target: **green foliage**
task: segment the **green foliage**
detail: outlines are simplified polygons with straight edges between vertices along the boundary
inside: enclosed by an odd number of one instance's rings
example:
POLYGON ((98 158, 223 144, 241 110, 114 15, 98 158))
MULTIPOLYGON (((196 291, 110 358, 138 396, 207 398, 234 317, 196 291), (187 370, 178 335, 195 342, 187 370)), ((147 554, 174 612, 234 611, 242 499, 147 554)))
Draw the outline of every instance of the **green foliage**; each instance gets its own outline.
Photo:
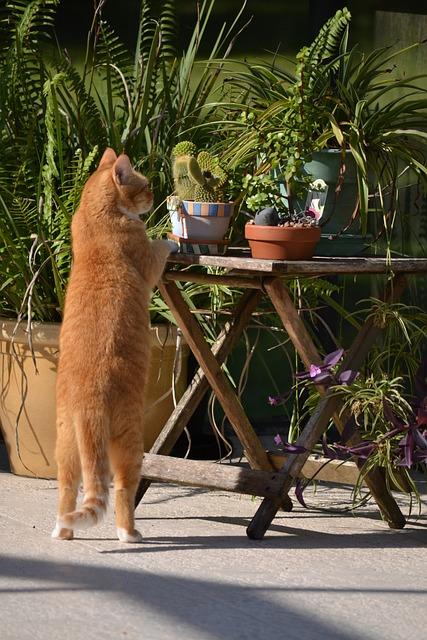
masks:
POLYGON ((379 468, 383 469, 388 489, 397 489, 405 493, 413 494, 421 507, 419 491, 410 473, 410 469, 400 466, 400 455, 399 445, 403 436, 403 432, 398 432, 393 435, 393 427, 386 413, 386 407, 404 424, 409 424, 414 421, 414 417, 412 408, 405 396, 405 386, 402 377, 390 378, 386 376, 378 379, 372 375, 365 377, 360 377, 350 386, 337 385, 334 390, 343 400, 342 412, 347 412, 353 417, 363 440, 372 447, 372 451, 362 466, 359 477, 354 489, 355 498, 361 493, 364 480, 367 474, 374 468, 379 468))
MULTIPOLYGON (((413 495, 419 500, 419 492, 411 476, 412 470, 400 466, 401 451, 398 446, 404 435, 401 431, 394 432, 389 416, 390 411, 401 424, 415 423, 413 404, 416 390, 415 386, 416 374, 424 355, 427 342, 427 313, 420 308, 402 303, 390 303, 374 298, 362 301, 363 308, 356 313, 360 331, 360 323, 369 321, 382 330, 382 337, 370 352, 367 360, 356 379, 351 385, 337 384, 330 388, 343 399, 342 414, 353 416, 362 440, 373 447, 363 466, 355 489, 355 496, 360 495, 365 475, 373 468, 380 467, 384 470, 387 485, 413 495)), ((318 390, 310 383, 302 383, 305 391, 302 410, 298 417, 299 421, 293 433, 295 439, 303 423, 313 411, 320 398, 318 390)))
MULTIPOLYGON (((351 151, 356 163, 359 200, 355 203, 355 210, 360 216, 362 232, 366 233, 369 213, 374 211, 382 215, 377 217, 378 227, 386 226, 388 241, 395 216, 398 189, 410 171, 423 188, 427 188, 427 100, 425 90, 419 83, 427 75, 409 76, 399 69, 398 62, 408 50, 426 45, 425 40, 393 53, 390 48, 378 49, 367 55, 356 46, 347 50, 350 13, 344 8, 325 24, 312 44, 298 53, 293 77, 282 67, 278 55, 271 63, 243 64, 244 70, 233 74, 228 80, 230 104, 224 106, 224 120, 222 124, 225 147, 231 131, 237 140, 224 156, 234 166, 245 164, 251 177, 246 183, 250 206, 255 206, 254 196, 260 186, 258 176, 271 173, 286 189, 268 189, 271 204, 271 194, 283 205, 291 209, 306 190, 310 178, 303 167, 314 152, 329 146, 351 151)), ((345 167, 343 161, 343 176, 337 176, 337 188, 340 180, 345 179, 345 167)))
POLYGON ((176 52, 182 49, 177 33, 173 0, 163 0, 155 15, 147 0, 142 1, 135 49, 129 52, 104 19, 102 13, 103 2, 95 2, 94 19, 87 37, 85 58, 82 64, 75 65, 66 51, 54 43, 53 23, 59 0, 8 0, 0 24, 0 314, 10 316, 21 312, 39 320, 60 320, 70 261, 69 222, 78 202, 83 185, 107 144, 119 152, 125 151, 150 180, 155 194, 155 212, 148 220, 149 233, 159 232, 158 224, 165 214, 159 209, 172 189, 171 152, 184 130, 195 126, 194 139, 203 145, 205 132, 197 127, 209 117, 215 108, 206 104, 218 77, 218 68, 210 61, 228 56, 237 29, 236 22, 227 30, 222 28, 214 43, 209 58, 195 74, 195 65, 214 5, 214 0, 205 0, 200 5, 188 46, 179 57, 176 52))

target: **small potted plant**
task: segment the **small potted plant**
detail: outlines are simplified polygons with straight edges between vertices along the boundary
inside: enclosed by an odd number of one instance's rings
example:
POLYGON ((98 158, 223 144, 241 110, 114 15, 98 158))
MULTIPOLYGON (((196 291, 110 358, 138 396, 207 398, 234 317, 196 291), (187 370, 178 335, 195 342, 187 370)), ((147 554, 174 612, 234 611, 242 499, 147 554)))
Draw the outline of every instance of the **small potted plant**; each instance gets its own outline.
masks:
POLYGON ((281 213, 271 207, 267 207, 258 212, 253 219, 245 225, 245 236, 248 241, 253 258, 280 260, 306 260, 312 258, 317 244, 320 239, 321 231, 317 221, 315 211, 311 209, 304 210, 292 213, 287 212, 281 213))
POLYGON ((286 180, 286 192, 283 186, 283 173, 278 166, 274 172, 264 173, 259 170, 257 175, 246 174, 243 183, 247 194, 246 205, 249 210, 256 211, 254 218, 245 225, 245 237, 248 241, 253 258, 269 259, 304 260, 312 258, 321 234, 319 223, 322 213, 325 194, 321 184, 310 184, 308 176, 296 171, 286 180), (303 193, 307 194, 304 206, 301 199, 303 193))
POLYGON ((225 201, 224 193, 228 175, 216 156, 205 150, 198 152, 195 145, 187 140, 177 144, 173 150, 173 174, 175 190, 175 195, 168 198, 168 207, 170 214, 172 229, 171 237, 180 243, 181 252, 192 253, 208 253, 215 254, 224 250, 226 245, 224 238, 227 232, 234 209, 234 202, 225 201))

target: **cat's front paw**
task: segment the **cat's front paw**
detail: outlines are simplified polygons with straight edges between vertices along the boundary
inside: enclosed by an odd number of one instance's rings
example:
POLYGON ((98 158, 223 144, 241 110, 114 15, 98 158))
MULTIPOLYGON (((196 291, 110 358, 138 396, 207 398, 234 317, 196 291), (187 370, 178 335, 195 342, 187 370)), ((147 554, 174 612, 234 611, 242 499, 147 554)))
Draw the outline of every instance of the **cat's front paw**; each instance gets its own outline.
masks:
POLYGON ((177 253, 179 250, 179 244, 176 242, 172 240, 166 240, 166 242, 170 250, 170 253, 177 253))
POLYGON ((117 528, 117 534, 118 538, 121 542, 128 543, 141 543, 143 539, 141 534, 138 530, 134 529, 132 533, 129 533, 126 529, 122 528, 117 528))

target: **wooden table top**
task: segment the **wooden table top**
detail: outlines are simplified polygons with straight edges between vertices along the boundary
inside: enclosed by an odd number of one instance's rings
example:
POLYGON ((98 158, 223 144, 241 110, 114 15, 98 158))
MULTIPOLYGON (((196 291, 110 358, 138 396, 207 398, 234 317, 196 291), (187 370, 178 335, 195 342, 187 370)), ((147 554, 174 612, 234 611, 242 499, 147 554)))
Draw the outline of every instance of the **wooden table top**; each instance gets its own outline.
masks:
POLYGON ((310 260, 297 261, 251 259, 249 249, 229 249, 226 255, 212 255, 172 254, 169 258, 168 262, 170 266, 175 265, 187 266, 192 265, 219 267, 229 270, 262 274, 281 275, 310 275, 380 273, 427 273, 427 258, 398 257, 389 259, 382 257, 314 257, 310 260))

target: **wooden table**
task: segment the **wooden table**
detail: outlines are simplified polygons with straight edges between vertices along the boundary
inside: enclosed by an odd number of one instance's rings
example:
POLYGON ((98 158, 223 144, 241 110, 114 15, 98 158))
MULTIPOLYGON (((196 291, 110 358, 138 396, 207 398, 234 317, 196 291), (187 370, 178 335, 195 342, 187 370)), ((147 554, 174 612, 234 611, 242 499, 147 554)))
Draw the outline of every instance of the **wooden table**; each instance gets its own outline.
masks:
MULTIPOLYGON (((200 367, 150 451, 144 457, 141 481, 136 499, 137 505, 153 480, 257 495, 264 498, 247 530, 249 538, 262 539, 279 508, 289 510, 293 507, 288 494, 294 480, 299 474, 309 454, 332 419, 341 433, 350 416, 340 413, 342 406, 340 399, 324 386, 317 385, 322 397, 296 442, 308 452, 285 456, 282 468, 276 471, 243 409, 230 382, 222 369, 222 365, 249 322, 263 295, 269 297, 285 329, 305 366, 322 363, 322 359, 289 294, 284 276, 330 276, 340 274, 382 274, 387 281, 383 298, 391 302, 399 299, 405 288, 407 274, 427 274, 427 259, 398 258, 388 261, 384 258, 315 258, 309 261, 276 261, 252 259, 246 250, 236 251, 223 256, 193 255, 182 254, 171 256, 159 288, 200 367), (243 447, 251 469, 235 466, 172 458, 170 452, 209 387, 213 390, 243 447), (228 285, 246 290, 214 345, 210 347, 197 320, 188 307, 180 292, 177 281, 228 285), (190 265, 225 268, 219 275, 184 268, 190 265)), ((405 519, 387 486, 381 470, 377 469, 368 474, 366 482, 384 518, 392 528, 404 528, 405 519)), ((340 370, 359 369, 382 329, 368 319, 362 327, 340 365, 340 370)), ((355 434, 347 443, 354 446, 361 438, 355 434)))

